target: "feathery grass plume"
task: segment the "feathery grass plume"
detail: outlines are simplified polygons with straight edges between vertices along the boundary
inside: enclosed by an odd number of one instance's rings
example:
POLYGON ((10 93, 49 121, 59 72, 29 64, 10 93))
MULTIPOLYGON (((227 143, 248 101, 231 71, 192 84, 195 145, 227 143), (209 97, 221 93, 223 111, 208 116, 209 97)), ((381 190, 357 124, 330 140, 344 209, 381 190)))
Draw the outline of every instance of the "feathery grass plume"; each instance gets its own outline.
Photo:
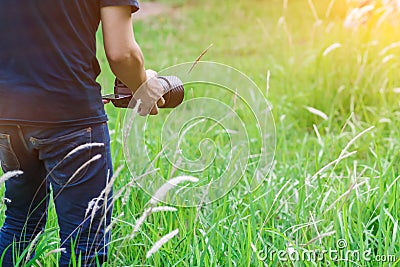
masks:
MULTIPOLYGON (((91 227, 95 212, 100 208, 99 203, 104 198, 103 196, 108 193, 112 189, 112 185, 121 170, 122 170, 123 166, 120 166, 116 171, 109 182, 107 184, 105 189, 101 192, 99 196, 93 199, 88 203, 88 207, 85 212, 85 218, 67 237, 60 245, 62 247, 65 243, 75 232, 82 225, 89 219, 87 216, 90 211, 90 209, 92 209, 92 213, 91 217, 90 226, 91 227), (111 182, 111 187, 110 185, 111 182)), ((107 181, 110 176, 110 170, 108 170, 107 179, 107 181)), ((97 230, 96 235, 97 235, 100 229, 101 225, 101 223, 99 227, 97 230)), ((103 221, 105 218, 105 214, 102 219, 103 221)), ((105 200, 104 203, 107 203, 107 200, 105 200)))
POLYGON ((95 210, 95 213, 100 207, 99 208, 98 203, 104 198, 100 197, 95 197, 97 198, 93 198, 88 204, 88 206, 85 212, 85 216, 86 218, 88 214, 91 210, 95 210))
MULTIPOLYGON (((125 190, 130 192, 132 186, 136 183, 137 179, 142 179, 140 178, 145 177, 154 171, 154 170, 145 173, 135 179, 132 179, 128 184, 127 189, 121 188, 118 192, 114 194, 111 204, 107 206, 108 193, 110 192, 113 187, 115 180, 119 175, 119 174, 123 169, 125 165, 121 165, 116 170, 111 178, 107 183, 106 188, 100 193, 99 197, 93 199, 89 202, 88 206, 92 206, 91 220, 90 224, 92 223, 96 210, 102 207, 98 202, 104 199, 103 204, 105 210, 104 214, 105 214, 111 209, 115 201, 119 199, 124 191, 125 190)), ((113 224, 114 226, 114 221, 112 220, 109 225, 105 230, 106 233, 111 231, 113 224)), ((101 226, 99 226, 96 232, 96 236, 99 232, 101 226)), ((89 207, 86 211, 87 214, 84 216, 86 217, 90 209, 89 207)), ((102 221, 106 219, 104 215, 102 221)), ((93 248, 93 243, 92 246, 89 251, 93 248)), ((115 220, 119 218, 118 217, 113 219, 115 220)), ((127 238, 123 239, 127 241, 127 238)), ((109 178, 109 173, 108 176, 109 178)))
MULTIPOLYGON (((121 201, 122 202, 122 206, 125 206, 127 202, 128 202, 132 187, 134 187, 137 183, 137 181, 146 176, 152 173, 154 173, 160 169, 154 169, 156 170, 151 170, 148 172, 146 172, 139 176, 135 178, 132 178, 130 182, 125 185, 125 188, 123 188, 125 191, 124 195, 121 201)), ((114 200, 115 202, 115 199, 114 200)))
POLYGON ((45 258, 46 258, 52 254, 58 253, 60 252, 65 253, 66 251, 66 249, 64 248, 57 248, 59 249, 55 249, 50 251, 45 254, 45 258))
MULTIPOLYGON (((358 139, 365 134, 375 128, 375 126, 370 126, 370 127, 364 130, 358 134, 349 141, 345 147, 341 152, 339 156, 340 157, 344 155, 344 153, 346 153, 347 152, 349 147, 358 139)), ((335 166, 336 168, 336 165, 335 166)))
POLYGON ((174 207, 164 206, 158 206, 160 207, 155 207, 151 209, 151 213, 160 212, 175 212, 178 210, 174 207))
POLYGON ((3 203, 11 203, 12 202, 11 199, 5 197, 1 200, 3 200, 3 203))
POLYGON ((374 9, 374 5, 367 5, 357 8, 353 8, 347 15, 343 24, 345 28, 351 28, 355 29, 366 22, 368 19, 371 13, 374 9))
POLYGON ((211 43, 198 57, 193 64, 189 70, 188 73, 192 73, 191 72, 201 59, 208 51, 213 45, 213 43, 211 43))
POLYGON ((357 153, 357 151, 353 151, 346 154, 342 155, 341 155, 336 159, 332 161, 324 166, 318 171, 310 178, 310 181, 316 178, 317 177, 327 169, 333 165, 335 165, 336 166, 340 161, 353 155, 357 153))
POLYGON ((350 193, 355 189, 356 189, 366 183, 367 183, 367 181, 363 181, 359 183, 358 184, 356 180, 356 182, 352 184, 348 190, 337 198, 327 209, 325 212, 327 212, 333 208, 341 199, 346 198, 347 198, 350 193))
MULTIPOLYGON (((104 208, 104 212, 103 216, 101 220, 102 222, 104 221, 106 226, 107 225, 107 220, 106 215, 111 208, 112 210, 113 204, 116 200, 120 198, 123 192, 123 189, 119 190, 113 197, 111 202, 109 206, 108 204, 108 200, 109 194, 113 188, 114 183, 116 179, 117 178, 124 167, 124 165, 120 165, 114 173, 110 180, 108 179, 110 175, 110 169, 107 175, 107 182, 106 186, 102 191, 93 206, 92 211, 90 218, 90 227, 92 227, 93 220, 95 216, 97 210, 101 209, 99 208, 104 208), (103 199, 103 204, 99 206, 99 202, 103 199)), ((96 231, 95 237, 99 234, 102 227, 102 223, 101 225, 100 223, 96 231)), ((86 251, 85 256, 93 249, 94 243, 92 243, 89 250, 88 248, 86 251)), ((109 223, 108 224, 112 224, 112 219, 109 223)), ((104 227, 104 231, 106 231, 106 227, 104 227)))
POLYGON ((30 243, 25 259, 25 264, 27 264, 30 259, 32 253, 35 247, 37 242, 38 242, 40 235, 41 237, 42 231, 40 231, 30 243))
POLYGON ((147 251, 146 258, 149 258, 155 253, 166 243, 179 233, 179 229, 176 229, 171 232, 167 234, 158 240, 148 252, 147 251))
POLYGON ((36 263, 38 267, 42 267, 44 266, 40 263, 39 259, 36 259, 35 261, 35 265, 36 263))
POLYGON ((168 192, 170 190, 176 186, 177 185, 184 182, 192 182, 194 183, 199 181, 199 179, 195 177, 191 176, 179 176, 169 180, 165 183, 156 191, 152 197, 149 202, 149 204, 154 205, 163 200, 168 192))
POLYGON ((151 207, 144 211, 144 212, 140 218, 137 221, 131 234, 130 238, 133 238, 143 224, 146 219, 151 213, 160 212, 167 212, 165 211, 176 212, 177 210, 177 209, 173 207, 163 206, 159 206, 161 207, 151 207))
POLYGON ((392 54, 386 56, 382 59, 382 63, 386 63, 391 60, 395 58, 396 57, 392 54))
POLYGON ((400 47, 400 41, 396 42, 394 42, 382 49, 379 53, 380 57, 381 56, 385 55, 388 51, 395 48, 400 47))
POLYGON ((314 123, 313 125, 313 128, 315 133, 317 137, 318 143, 322 146, 324 146, 324 144, 322 140, 321 136, 317 127, 314 123))
POLYGON ((124 216, 124 212, 121 212, 117 217, 113 218, 112 219, 111 223, 106 227, 105 232, 106 233, 110 232, 117 221, 118 221, 124 216))
POLYGON ((253 242, 251 242, 250 245, 252 249, 253 252, 256 253, 258 252, 258 250, 256 246, 255 246, 253 242))
MULTIPOLYGON (((92 208, 93 209, 99 207, 98 203, 102 200, 104 199, 104 195, 108 189, 108 185, 113 183, 115 179, 114 177, 115 177, 118 175, 122 168, 122 166, 120 166, 116 171, 111 179, 111 180, 107 185, 105 189, 103 189, 99 196, 92 199, 88 204, 88 206, 85 212, 85 219, 92 208)), ((108 172, 107 176, 108 174, 107 181, 110 175, 110 172, 108 172)))
POLYGON ((0 184, 1 184, 13 177, 20 175, 24 174, 23 173, 22 171, 18 170, 16 171, 10 171, 6 173, 2 176, 0 178, 0 184))
POLYGON ((107 201, 107 197, 112 188, 115 180, 123 169, 123 165, 120 165, 113 175, 110 180, 100 194, 99 197, 93 199, 88 203, 88 207, 85 213, 85 218, 90 210, 91 210, 91 222, 92 222, 97 210, 102 207, 98 203, 103 200, 104 205, 106 205, 107 201))
POLYGON ((96 155, 86 162, 79 167, 69 179, 66 184, 69 184, 71 180, 72 181, 76 176, 76 175, 89 165, 93 162, 100 159, 103 156, 100 154, 98 154, 96 155))
POLYGON ((128 202, 133 184, 129 183, 125 186, 125 192, 121 200, 122 207, 123 206, 125 206, 128 202))
POLYGON ((305 107, 309 112, 322 118, 325 120, 328 120, 328 116, 323 112, 319 110, 312 107, 306 106, 305 107))
POLYGON ((66 158, 81 150, 88 148, 95 147, 100 147, 104 146, 104 143, 86 143, 88 144, 84 144, 79 146, 75 148, 67 154, 64 158, 66 158))
POLYGON ((341 47, 342 45, 339 43, 333 43, 333 44, 326 48, 323 53, 322 55, 325 57, 326 56, 332 51, 336 49, 341 47))

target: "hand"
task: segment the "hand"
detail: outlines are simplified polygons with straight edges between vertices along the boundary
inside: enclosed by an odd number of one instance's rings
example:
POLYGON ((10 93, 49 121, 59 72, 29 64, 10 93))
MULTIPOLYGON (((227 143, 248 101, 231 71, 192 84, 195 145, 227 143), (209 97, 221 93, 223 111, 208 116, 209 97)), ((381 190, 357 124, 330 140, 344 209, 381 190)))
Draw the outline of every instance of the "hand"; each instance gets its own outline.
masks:
POLYGON ((134 93, 133 97, 138 101, 140 100, 140 105, 138 111, 139 115, 144 116, 149 114, 154 115, 158 114, 158 107, 164 106, 165 101, 162 97, 164 90, 162 86, 157 77, 157 73, 152 70, 146 70, 146 78, 147 78, 146 82, 141 85, 138 90, 134 93))
POLYGON ((111 100, 103 99, 102 100, 103 105, 104 104, 108 104, 110 101, 111 100))

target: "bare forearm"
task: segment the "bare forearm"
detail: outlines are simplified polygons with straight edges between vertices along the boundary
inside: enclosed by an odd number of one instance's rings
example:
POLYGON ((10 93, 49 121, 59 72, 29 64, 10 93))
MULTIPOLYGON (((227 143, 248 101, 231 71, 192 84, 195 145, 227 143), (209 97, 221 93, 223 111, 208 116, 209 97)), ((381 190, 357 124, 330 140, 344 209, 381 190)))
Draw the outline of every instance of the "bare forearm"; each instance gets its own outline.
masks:
POLYGON ((106 54, 109 64, 113 72, 119 80, 120 80, 134 92, 146 81, 146 76, 143 55, 140 48, 135 40, 131 18, 131 8, 128 6, 110 6, 101 9, 101 13, 103 33, 104 43, 106 54))
POLYGON ((132 48, 123 53, 119 54, 119 56, 114 58, 108 56, 108 61, 111 69, 116 77, 124 83, 128 87, 132 90, 133 94, 146 80, 146 75, 144 65, 144 58, 139 46, 135 43, 132 48))

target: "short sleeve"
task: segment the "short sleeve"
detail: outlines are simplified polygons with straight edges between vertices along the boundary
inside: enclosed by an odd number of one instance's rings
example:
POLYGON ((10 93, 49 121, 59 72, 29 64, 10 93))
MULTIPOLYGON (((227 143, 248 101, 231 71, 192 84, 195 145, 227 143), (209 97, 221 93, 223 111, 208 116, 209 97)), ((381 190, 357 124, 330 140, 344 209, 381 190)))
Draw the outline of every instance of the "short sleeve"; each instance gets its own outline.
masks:
POLYGON ((139 4, 137 0, 100 0, 101 7, 110 6, 122 6, 124 5, 131 6, 132 12, 133 13, 139 10, 139 4))

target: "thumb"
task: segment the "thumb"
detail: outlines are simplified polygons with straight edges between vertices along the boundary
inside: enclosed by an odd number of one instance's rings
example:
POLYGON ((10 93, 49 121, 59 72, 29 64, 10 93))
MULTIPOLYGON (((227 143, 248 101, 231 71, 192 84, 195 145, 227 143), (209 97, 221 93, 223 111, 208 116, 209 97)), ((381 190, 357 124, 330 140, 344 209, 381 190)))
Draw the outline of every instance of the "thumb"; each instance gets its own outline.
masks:
POLYGON ((160 107, 161 107, 165 105, 165 100, 162 96, 157 102, 157 106, 160 107))

